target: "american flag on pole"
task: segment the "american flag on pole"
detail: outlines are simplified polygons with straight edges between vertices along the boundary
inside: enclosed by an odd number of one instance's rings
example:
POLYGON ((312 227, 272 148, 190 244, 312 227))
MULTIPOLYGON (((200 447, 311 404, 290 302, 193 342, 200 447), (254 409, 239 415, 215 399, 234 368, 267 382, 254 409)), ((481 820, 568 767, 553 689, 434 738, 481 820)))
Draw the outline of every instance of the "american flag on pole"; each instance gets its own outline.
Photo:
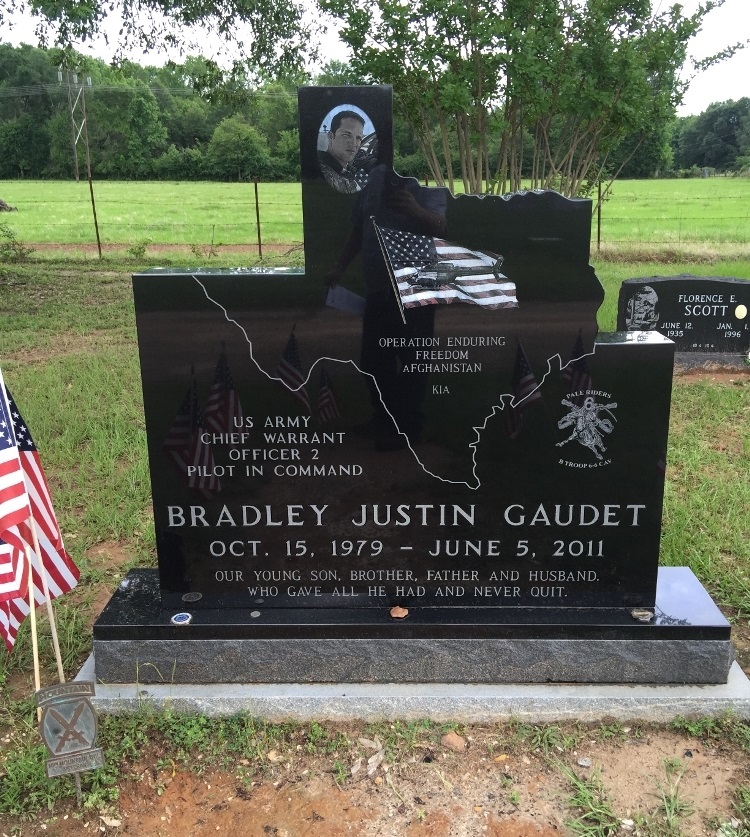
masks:
POLYGON ((318 415, 321 422, 325 422, 340 417, 340 412, 333 391, 330 379, 323 363, 321 363, 321 370, 320 383, 318 397, 318 415))
POLYGON ((23 546, 17 526, 27 520, 31 513, 27 491, 13 425, 10 407, 7 401, 4 383, 0 371, 0 540, 0 582, 0 601, 25 595, 27 590, 28 576, 28 563, 23 552, 23 546))
POLYGON ((508 433, 511 438, 516 438, 521 431, 523 413, 527 408, 543 400, 539 390, 539 386, 531 369, 525 354, 519 341, 511 381, 511 388, 513 396, 512 404, 506 406, 507 414, 507 423, 508 433))
POLYGON ((28 564, 25 554, 15 546, 0 539, 0 603, 18 597, 27 596, 28 586, 28 564))
MULTIPOLYGON (((14 646, 19 628, 23 620, 29 614, 29 608, 28 601, 22 598, 16 598, 4 602, 0 602, 0 634, 3 638, 5 644, 8 651, 11 651, 14 646)), ((37 601, 37 604, 42 604, 42 602, 37 601)))
MULTIPOLYGON (((570 360, 562 372, 562 378, 568 385, 571 392, 576 392, 591 389, 592 385, 592 381, 583 346, 581 331, 579 331, 571 353, 570 360)), ((581 400, 583 395, 574 400, 581 400)))
POLYGON ((476 305, 489 310, 518 307, 515 284, 499 271, 503 259, 497 254, 469 249, 445 240, 398 230, 380 227, 373 221, 388 267, 404 308, 459 302, 476 305))
POLYGON ((188 389, 163 445, 163 449, 185 480, 188 487, 195 489, 208 498, 221 490, 219 478, 213 473, 215 469, 212 448, 202 437, 206 432, 203 415, 199 405, 196 379, 193 374, 191 385, 188 389))
POLYGON ((299 350, 293 327, 277 369, 277 375, 295 398, 306 410, 310 411, 310 401, 306 390, 303 385, 305 379, 302 373, 299 350))
POLYGON ((243 415, 241 406, 228 365, 225 349, 222 345, 222 350, 216 368, 213 383, 210 390, 204 415, 205 427, 210 430, 222 433, 229 433, 242 426, 243 415))
MULTIPOLYGON (((32 557, 32 582, 35 602, 39 605, 45 603, 44 586, 41 573, 45 573, 50 599, 54 599, 74 588, 79 580, 79 570, 65 550, 56 516, 52 504, 46 479, 33 438, 9 392, 5 389, 21 465, 33 521, 29 518, 3 534, 2 538, 23 551, 28 543, 32 557), (39 546, 39 553, 34 548, 32 524, 36 526, 39 546), (13 542, 17 537, 18 543, 13 542)), ((9 650, 13 647, 18 627, 29 611, 28 602, 20 597, 0 603, 0 631, 9 650)))

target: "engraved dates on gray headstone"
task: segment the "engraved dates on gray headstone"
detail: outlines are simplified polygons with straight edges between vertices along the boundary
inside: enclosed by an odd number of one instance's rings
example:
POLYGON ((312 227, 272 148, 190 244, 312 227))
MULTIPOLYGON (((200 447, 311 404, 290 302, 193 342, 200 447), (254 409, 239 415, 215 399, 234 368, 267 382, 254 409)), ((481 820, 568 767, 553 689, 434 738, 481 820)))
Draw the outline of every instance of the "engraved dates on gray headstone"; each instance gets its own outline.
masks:
POLYGON ((750 350, 750 281, 730 278, 682 275, 625 280, 621 285, 618 308, 618 329, 629 331, 657 331, 674 342, 677 352, 711 354, 747 355, 750 350))

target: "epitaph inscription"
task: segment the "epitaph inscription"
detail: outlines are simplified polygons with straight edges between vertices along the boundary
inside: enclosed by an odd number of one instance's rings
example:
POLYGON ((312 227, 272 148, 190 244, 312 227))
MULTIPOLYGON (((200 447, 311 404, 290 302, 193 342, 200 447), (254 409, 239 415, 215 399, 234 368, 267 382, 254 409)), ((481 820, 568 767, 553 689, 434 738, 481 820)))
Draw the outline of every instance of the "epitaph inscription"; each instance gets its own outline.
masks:
POLYGON ((618 308, 618 329, 630 331, 657 331, 675 342, 677 352, 741 354, 747 356, 750 349, 750 281, 738 279, 681 275, 672 277, 655 277, 625 280, 621 285, 618 308))

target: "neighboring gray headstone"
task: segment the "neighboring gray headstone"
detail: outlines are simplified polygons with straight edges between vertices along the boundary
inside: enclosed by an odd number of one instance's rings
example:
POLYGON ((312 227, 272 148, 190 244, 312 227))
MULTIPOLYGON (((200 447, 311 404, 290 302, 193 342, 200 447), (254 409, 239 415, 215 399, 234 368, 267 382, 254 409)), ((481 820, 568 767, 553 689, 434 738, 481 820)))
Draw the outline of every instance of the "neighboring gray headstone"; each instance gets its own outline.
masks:
POLYGON ((713 356, 728 355, 747 359, 750 348, 750 281, 732 278, 681 275, 669 277, 659 276, 626 280, 621 285, 618 307, 618 330, 631 331, 657 331, 674 342, 676 352, 713 356))

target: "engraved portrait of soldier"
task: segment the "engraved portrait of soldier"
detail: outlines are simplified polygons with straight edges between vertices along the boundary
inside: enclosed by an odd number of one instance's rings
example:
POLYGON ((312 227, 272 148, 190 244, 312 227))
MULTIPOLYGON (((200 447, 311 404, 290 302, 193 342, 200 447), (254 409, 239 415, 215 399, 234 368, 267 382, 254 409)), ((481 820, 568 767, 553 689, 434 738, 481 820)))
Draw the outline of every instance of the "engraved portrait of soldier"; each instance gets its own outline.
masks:
POLYGON ((318 164, 323 177, 333 188, 342 193, 357 193, 367 184, 370 170, 377 164, 377 137, 370 119, 362 109, 353 105, 345 104, 336 107, 327 114, 322 123, 318 134, 317 151, 318 164))

